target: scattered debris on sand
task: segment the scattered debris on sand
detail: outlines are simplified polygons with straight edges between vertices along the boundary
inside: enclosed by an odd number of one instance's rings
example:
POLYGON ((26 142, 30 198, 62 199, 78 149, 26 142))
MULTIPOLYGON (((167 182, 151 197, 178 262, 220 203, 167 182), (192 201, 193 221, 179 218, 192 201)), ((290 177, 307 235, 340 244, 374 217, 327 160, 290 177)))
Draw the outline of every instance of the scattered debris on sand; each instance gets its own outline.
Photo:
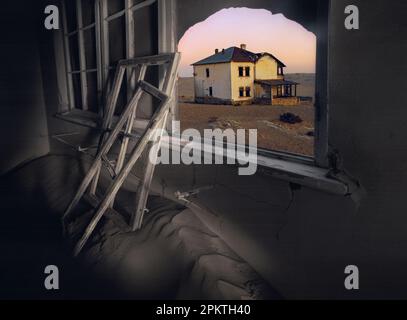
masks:
POLYGON ((292 124, 302 123, 303 121, 301 117, 289 112, 290 113, 285 113, 280 116, 280 121, 285 123, 292 124))

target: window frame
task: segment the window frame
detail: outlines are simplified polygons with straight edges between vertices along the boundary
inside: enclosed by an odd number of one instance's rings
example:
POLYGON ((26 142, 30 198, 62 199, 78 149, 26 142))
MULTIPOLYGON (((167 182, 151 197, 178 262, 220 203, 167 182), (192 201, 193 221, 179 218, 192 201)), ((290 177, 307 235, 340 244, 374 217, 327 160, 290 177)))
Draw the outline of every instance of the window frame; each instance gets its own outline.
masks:
POLYGON ((208 68, 206 68, 206 78, 210 78, 210 69, 208 68))
MULTIPOLYGON (((117 19, 124 17, 125 21, 125 59, 135 58, 134 16, 134 12, 149 6, 153 5, 157 2, 162 2, 162 0, 147 0, 137 3, 133 0, 122 0, 124 4, 124 9, 108 15, 108 0, 95 0, 94 8, 95 20, 91 25, 85 26, 82 25, 82 0, 76 0, 77 29, 73 31, 68 31, 66 9, 66 1, 73 1, 71 0, 60 0, 60 4, 62 9, 62 29, 63 37, 68 97, 68 111, 77 110, 88 111, 87 104, 85 103, 87 95, 86 73, 93 72, 97 72, 97 100, 98 104, 96 113, 100 114, 103 112, 102 108, 106 93, 108 90, 109 71, 115 68, 115 66, 110 65, 109 38, 109 23, 117 19), (86 62, 83 33, 94 27, 95 29, 96 69, 86 69, 86 62), (78 34, 78 45, 81 70, 72 70, 69 37, 76 33, 78 34), (81 77, 81 95, 82 103, 81 107, 75 106, 75 94, 73 86, 73 75, 78 72, 81 77)), ((134 77, 127 76, 127 88, 134 88, 135 84, 134 77)), ((133 90, 126 90, 129 94, 133 90)))
POLYGON ((86 111, 89 109, 88 100, 88 96, 87 75, 90 73, 97 73, 97 104, 100 105, 99 97, 102 86, 100 79, 100 73, 98 57, 97 39, 95 45, 95 50, 96 68, 87 68, 85 43, 84 38, 84 32, 94 29, 96 40, 99 33, 96 12, 96 5, 99 0, 95 0, 95 21, 87 25, 84 25, 82 10, 82 0, 75 0, 76 24, 76 28, 70 31, 68 28, 66 4, 64 0, 61 0, 63 33, 66 72, 68 97, 68 104, 69 110, 77 109, 86 111), (79 70, 73 70, 71 62, 70 38, 75 36, 78 36, 78 42, 79 70), (79 73, 80 79, 80 93, 81 107, 75 106, 75 95, 73 81, 73 76, 79 73))
MULTIPOLYGON (((330 0, 319 0, 315 33, 317 37, 317 42, 315 104, 315 140, 314 157, 310 157, 273 150, 259 149, 259 154, 268 157, 309 164, 325 168, 329 168, 328 151, 329 108, 328 101, 328 71, 329 33, 328 26, 330 10, 330 0)), ((178 39, 176 28, 177 23, 176 10, 176 0, 146 0, 130 8, 133 12, 138 9, 133 7, 141 8, 158 2, 158 29, 159 53, 169 52, 173 52, 177 51, 178 39)), ((97 5, 95 10, 100 10, 95 12, 96 35, 97 41, 98 96, 99 100, 103 91, 108 69, 106 67, 106 55, 99 52, 106 52, 106 42, 105 21, 96 22, 103 17, 103 3, 106 6, 105 0, 96 0, 97 5)), ((68 92, 69 110, 76 109, 73 103, 72 88, 72 77, 68 73, 71 69, 69 55, 65 54, 66 71, 68 92)), ((174 100, 171 107, 171 115, 168 120, 170 125, 172 120, 179 120, 176 98, 174 100)), ((127 52, 128 57, 132 57, 134 44, 126 41, 127 52)), ((69 44, 64 34, 64 51, 69 53, 69 44)), ((127 17, 126 26, 130 23, 131 17, 127 17)), ((126 40, 131 36, 127 33, 126 40)), ((124 11, 118 14, 125 14, 124 11)), ((172 128, 169 124, 168 128, 172 128)))
MULTIPOLYGON (((328 68, 329 62, 328 58, 329 52, 329 24, 331 8, 331 0, 318 0, 318 7, 317 12, 315 33, 317 41, 316 60, 315 106, 315 126, 314 149, 314 155, 313 157, 274 150, 258 149, 258 154, 265 157, 311 165, 323 168, 329 168, 330 164, 329 157, 329 149, 328 145, 329 135, 329 107, 328 76, 329 72, 328 68)), ((175 36, 173 42, 175 50, 177 50, 178 40, 176 29, 176 22, 170 27, 172 32, 175 36)), ((177 17, 175 12, 170 13, 172 18, 176 21, 177 17)), ((178 120, 179 116, 173 119, 178 120)), ((171 2, 175 0, 166 0, 171 2)), ((284 70, 282 72, 284 76, 284 70)))

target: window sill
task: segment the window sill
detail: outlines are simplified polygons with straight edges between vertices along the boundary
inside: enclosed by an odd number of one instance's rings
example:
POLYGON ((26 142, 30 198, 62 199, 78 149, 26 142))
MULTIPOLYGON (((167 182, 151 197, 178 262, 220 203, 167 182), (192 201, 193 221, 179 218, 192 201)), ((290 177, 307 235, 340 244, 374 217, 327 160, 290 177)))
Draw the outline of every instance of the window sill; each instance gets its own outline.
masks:
POLYGON ((56 114, 55 117, 62 120, 75 124, 90 128, 95 128, 99 127, 100 123, 100 117, 96 113, 88 111, 86 111, 78 109, 73 109, 73 110, 66 112, 56 114))
MULTIPOLYGON (((352 187, 346 183, 334 178, 329 177, 330 169, 315 166, 312 160, 303 158, 298 161, 293 158, 301 158, 292 156, 293 160, 287 159, 291 156, 278 153, 274 157, 272 152, 265 153, 259 150, 257 156, 258 171, 266 175, 300 185, 332 194, 343 196, 347 195, 352 187)), ((59 119, 90 128, 99 128, 100 119, 97 114, 91 112, 80 110, 73 110, 69 112, 55 115, 59 119)), ((178 150, 189 142, 174 136, 172 137, 165 136, 162 140, 162 147, 176 149, 178 150)), ((145 128, 149 120, 140 120, 134 125, 135 130, 145 128)), ((222 155, 226 154, 224 146, 222 153, 215 150, 215 154, 222 155)), ((202 157, 206 158, 213 157, 208 153, 204 153, 202 157)), ((200 148, 201 144, 196 143, 196 147, 200 148)))
MULTIPOLYGON (((96 113, 82 110, 78 109, 74 109, 68 112, 60 113, 56 114, 55 117, 62 120, 78 125, 86 127, 91 128, 97 129, 101 127, 101 120, 100 116, 96 113)), ((144 130, 148 126, 149 120, 140 119, 136 119, 134 122, 133 129, 137 131, 144 130)), ((117 122, 119 118, 118 116, 113 116, 113 126, 117 122)))
MULTIPOLYGON (((297 184, 302 186, 336 195, 344 196, 349 194, 350 186, 345 183, 345 182, 329 177, 330 169, 318 167, 309 161, 311 163, 301 162, 297 162, 293 160, 280 159, 270 156, 263 155, 259 152, 257 156, 257 160, 258 172, 282 180, 297 184)), ((162 143, 162 147, 174 149, 178 150, 190 142, 181 139, 177 137, 167 137, 163 137, 162 143)), ((226 155, 226 150, 224 147, 222 152, 215 152, 215 154, 222 155, 226 155)), ((208 153, 204 153, 202 157, 211 159, 212 155, 208 153)), ((195 147, 199 148, 200 146, 197 142, 195 147)))

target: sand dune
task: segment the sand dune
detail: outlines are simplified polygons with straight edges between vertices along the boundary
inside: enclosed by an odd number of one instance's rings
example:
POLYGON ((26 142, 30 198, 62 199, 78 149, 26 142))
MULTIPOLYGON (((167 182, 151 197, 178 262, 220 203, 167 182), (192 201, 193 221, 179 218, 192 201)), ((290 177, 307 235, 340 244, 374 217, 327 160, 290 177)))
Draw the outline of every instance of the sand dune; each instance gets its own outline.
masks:
MULTIPOLYGON (((8 277, 0 290, 0 297, 26 297, 46 295, 41 285, 44 265, 52 263, 57 265, 61 272, 61 289, 57 297, 74 298, 178 299, 262 299, 279 297, 268 284, 242 259, 232 251, 220 237, 209 230, 192 211, 169 200, 156 196, 150 197, 148 204, 150 211, 140 232, 130 232, 127 223, 130 213, 134 208, 135 193, 121 190, 116 201, 118 214, 104 216, 78 260, 73 260, 67 247, 67 239, 61 238, 60 214, 64 211, 88 165, 75 157, 50 155, 32 162, 20 168, 1 181, 2 193, 2 210, 6 213, 2 225, 2 248, 14 248, 18 254, 14 257, 10 254, 0 255, 2 274, 8 277), (36 281, 29 283, 21 275, 29 275, 36 281)), ((70 240, 74 240, 81 232, 92 214, 83 206, 79 206, 79 216, 71 226, 70 240)))

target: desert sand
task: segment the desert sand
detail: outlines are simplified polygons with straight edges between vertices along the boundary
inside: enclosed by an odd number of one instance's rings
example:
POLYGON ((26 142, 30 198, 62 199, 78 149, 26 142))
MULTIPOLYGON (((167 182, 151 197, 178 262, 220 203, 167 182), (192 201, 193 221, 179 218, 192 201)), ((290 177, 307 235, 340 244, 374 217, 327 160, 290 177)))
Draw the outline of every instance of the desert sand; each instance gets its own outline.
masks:
MULTIPOLYGON (((225 129, 258 129, 258 147, 263 149, 279 151, 308 156, 313 156, 314 152, 314 118, 315 108, 311 105, 287 106, 256 105, 238 106, 220 105, 198 104, 194 103, 194 93, 193 78, 181 78, 178 85, 179 105, 179 111, 182 130, 193 128, 200 130, 202 134, 204 129, 216 128, 225 129), (299 116, 303 121, 297 124, 287 124, 280 121, 280 115, 289 112, 299 116)), ((297 91, 299 96, 307 96, 314 97, 314 75, 306 74, 293 74, 285 76, 288 79, 301 83, 297 91)))

